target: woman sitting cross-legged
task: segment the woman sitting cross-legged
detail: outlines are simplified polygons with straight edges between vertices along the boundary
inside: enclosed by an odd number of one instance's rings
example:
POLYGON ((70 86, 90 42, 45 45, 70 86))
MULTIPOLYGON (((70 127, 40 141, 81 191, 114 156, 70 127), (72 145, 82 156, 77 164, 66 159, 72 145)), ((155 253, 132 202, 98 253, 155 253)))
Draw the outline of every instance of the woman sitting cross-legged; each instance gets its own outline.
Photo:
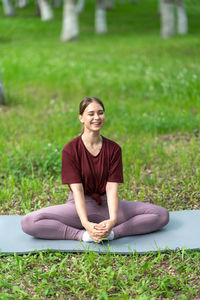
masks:
POLYGON ((121 237, 149 233, 160 229, 169 222, 169 213, 165 208, 151 204, 133 201, 118 200, 118 184, 123 182, 122 159, 121 149, 119 145, 113 141, 102 136, 100 131, 104 124, 105 112, 103 103, 97 98, 85 98, 80 104, 79 120, 83 125, 83 130, 82 134, 71 141, 65 146, 62 152, 62 184, 69 184, 70 190, 69 197, 67 203, 59 205, 47 207, 30 213, 23 217, 21 222, 23 231, 32 236, 45 239, 65 239, 78 240, 88 242, 99 242, 104 239, 113 240, 121 237))

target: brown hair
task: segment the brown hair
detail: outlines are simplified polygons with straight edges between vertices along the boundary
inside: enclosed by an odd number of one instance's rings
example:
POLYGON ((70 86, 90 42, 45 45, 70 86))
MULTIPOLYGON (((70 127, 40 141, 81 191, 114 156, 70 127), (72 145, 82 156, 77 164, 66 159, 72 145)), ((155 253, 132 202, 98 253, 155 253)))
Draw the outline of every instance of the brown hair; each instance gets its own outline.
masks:
POLYGON ((85 98, 80 102, 79 107, 79 114, 82 115, 83 115, 84 112, 86 108, 90 103, 95 102, 96 102, 102 106, 104 112, 105 110, 104 106, 101 100, 95 97, 87 97, 85 98))

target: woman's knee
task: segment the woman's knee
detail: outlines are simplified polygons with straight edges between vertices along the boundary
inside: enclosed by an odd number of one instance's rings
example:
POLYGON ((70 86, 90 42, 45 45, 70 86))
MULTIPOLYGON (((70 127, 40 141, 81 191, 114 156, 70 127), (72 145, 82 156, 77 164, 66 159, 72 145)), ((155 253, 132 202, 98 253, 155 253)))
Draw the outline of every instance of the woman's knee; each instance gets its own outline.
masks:
POLYGON ((25 231, 25 233, 30 235, 34 235, 33 230, 34 223, 32 214, 30 213, 22 217, 21 222, 21 226, 24 233, 25 231))
POLYGON ((169 214, 168 210, 162 207, 162 210, 160 216, 161 227, 162 227, 166 226, 169 222, 169 214))

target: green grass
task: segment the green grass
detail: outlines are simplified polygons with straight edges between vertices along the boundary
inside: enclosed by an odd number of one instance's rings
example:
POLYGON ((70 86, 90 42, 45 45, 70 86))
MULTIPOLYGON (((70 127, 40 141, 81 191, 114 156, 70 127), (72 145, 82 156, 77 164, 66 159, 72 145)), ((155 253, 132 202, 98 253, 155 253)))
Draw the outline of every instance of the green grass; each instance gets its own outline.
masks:
POLYGON ((34 255, 30 255, 1 257, 0 266, 0 272, 2 275, 0 282, 3 291, 0 295, 4 299, 45 299, 49 298, 54 299, 138 299, 194 299, 199 286, 198 278, 199 274, 198 269, 194 269, 194 265, 198 265, 200 256, 198 251, 191 251, 187 253, 183 252, 174 253, 139 255, 134 253, 129 256, 107 254, 103 256, 92 252, 88 253, 78 254, 41 252, 34 255), (9 271, 12 264, 12 272, 9 271))
MULTIPOLYGON (((200 57, 199 22, 200 4, 196 1, 187 1, 189 20, 189 36, 176 36, 165 41, 160 38, 159 19, 156 0, 144 0, 135 5, 126 4, 122 5, 117 4, 115 10, 108 12, 108 34, 101 36, 94 35, 93 18, 94 14, 93 3, 89 1, 84 12, 80 17, 81 32, 78 42, 60 43, 62 9, 55 9, 55 20, 48 22, 43 22, 34 16, 33 4, 24 9, 17 9, 17 16, 13 18, 5 18, 0 5, 0 71, 4 82, 7 106, 0 106, 0 200, 1 214, 24 214, 44 206, 64 203, 68 195, 67 187, 61 185, 60 175, 61 159, 61 151, 65 144, 80 133, 81 129, 78 119, 78 105, 83 97, 92 95, 102 99, 106 108, 106 123, 102 134, 118 142, 123 150, 123 160, 125 183, 120 186, 120 198, 149 202, 163 206, 170 210, 199 209, 200 185, 200 57)), ((183 251, 140 255, 121 256, 108 253, 104 256, 93 253, 74 254, 52 253, 18 256, 0 256, 0 299, 140 299, 196 299, 200 297, 199 251, 183 251)))

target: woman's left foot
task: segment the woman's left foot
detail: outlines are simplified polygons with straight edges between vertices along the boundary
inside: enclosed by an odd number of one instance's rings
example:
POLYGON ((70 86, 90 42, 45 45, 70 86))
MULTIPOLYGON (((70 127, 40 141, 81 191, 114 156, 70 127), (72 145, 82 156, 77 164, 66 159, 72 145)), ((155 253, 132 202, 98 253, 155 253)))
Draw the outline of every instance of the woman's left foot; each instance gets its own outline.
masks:
POLYGON ((112 230, 109 235, 104 239, 102 240, 113 240, 114 238, 114 232, 112 230))

